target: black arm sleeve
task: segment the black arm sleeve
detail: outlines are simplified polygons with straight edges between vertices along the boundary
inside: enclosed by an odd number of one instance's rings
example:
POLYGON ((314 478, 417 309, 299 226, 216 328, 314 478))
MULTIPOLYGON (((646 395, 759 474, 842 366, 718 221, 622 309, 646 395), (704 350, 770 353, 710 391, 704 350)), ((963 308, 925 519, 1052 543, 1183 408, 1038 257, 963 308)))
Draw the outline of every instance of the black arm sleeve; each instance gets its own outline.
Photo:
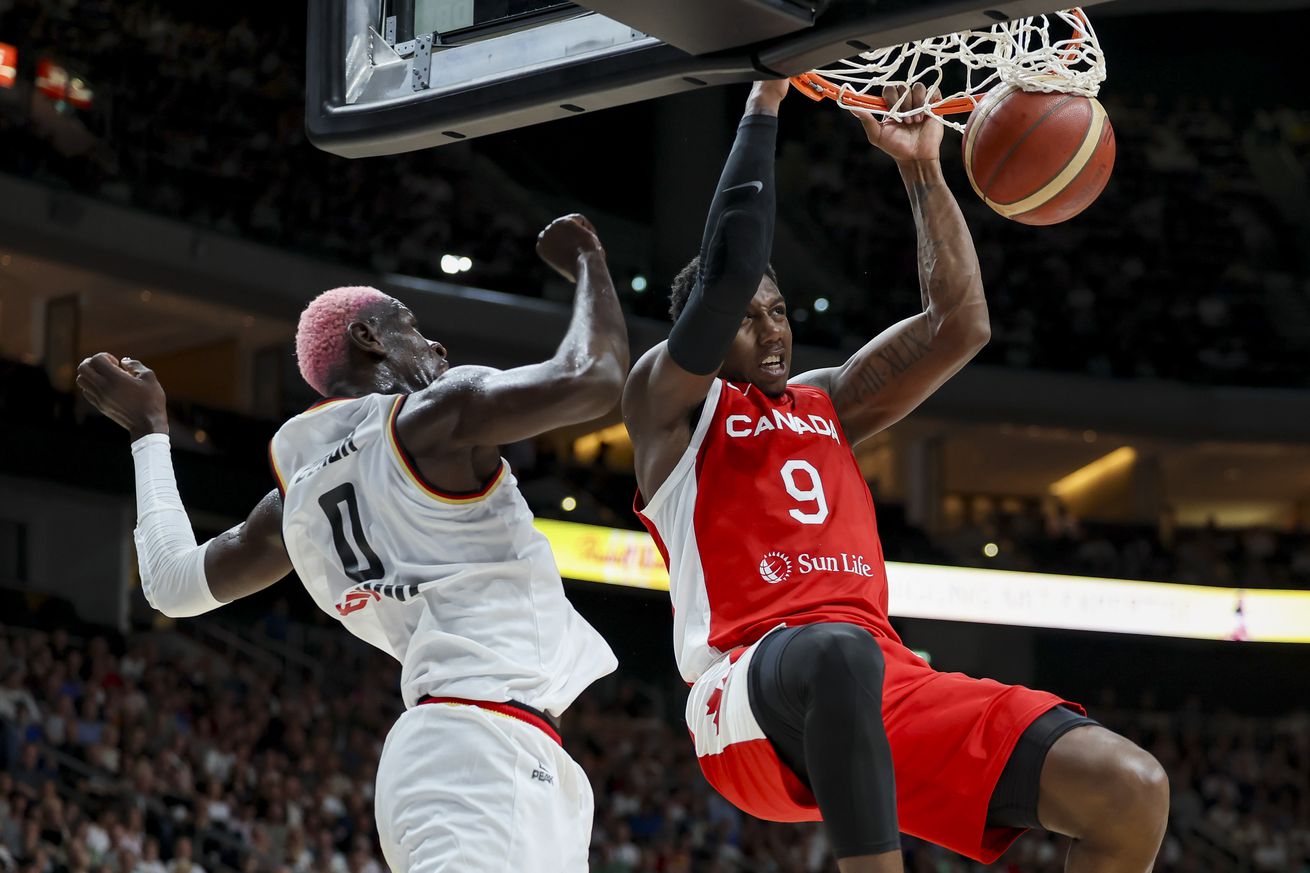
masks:
POLYGON ((776 202, 774 175, 777 117, 753 114, 743 119, 711 204, 701 245, 699 274, 685 306, 673 328, 668 343, 669 354, 680 367, 694 374, 707 375, 718 371, 740 325, 741 319, 768 266, 773 238, 776 202))

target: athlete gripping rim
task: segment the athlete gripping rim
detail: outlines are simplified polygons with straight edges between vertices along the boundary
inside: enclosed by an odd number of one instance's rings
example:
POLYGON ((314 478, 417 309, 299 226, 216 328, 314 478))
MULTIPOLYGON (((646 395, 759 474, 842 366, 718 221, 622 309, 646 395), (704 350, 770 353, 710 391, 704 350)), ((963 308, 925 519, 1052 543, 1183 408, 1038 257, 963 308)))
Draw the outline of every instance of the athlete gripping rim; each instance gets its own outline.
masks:
POLYGON ((315 298, 302 315, 296 341, 301 373, 327 400, 283 424, 269 448, 278 483, 241 525, 198 547, 175 485, 169 452, 164 394, 153 373, 137 361, 98 354, 80 364, 77 381, 89 400, 132 435, 138 507, 137 542, 144 593, 155 608, 173 617, 195 616, 267 587, 294 568, 316 603, 351 632, 400 660, 405 711, 390 731, 379 764, 374 808, 384 855, 393 872, 579 873, 587 868, 593 804, 587 777, 562 748, 554 721, 584 688, 617 666, 609 646, 568 604, 552 554, 496 447, 604 414, 617 403, 628 361, 627 333, 600 243, 587 220, 576 215, 555 220, 539 237, 538 253, 577 287, 573 320, 553 359, 503 372, 472 366, 449 368, 445 347, 422 336, 408 308, 372 288, 340 288, 315 298))
MULTIPOLYGON (((1044 692, 934 670, 904 647, 888 621, 886 576, 871 499, 850 448, 904 417, 970 360, 989 338, 989 319, 973 243, 940 169, 941 124, 861 119, 870 142, 895 160, 907 189, 918 236, 922 312, 886 329, 841 367, 789 377, 792 340, 784 300, 769 264, 775 206, 773 159, 778 109, 787 83, 756 84, 712 202, 699 257, 674 281, 671 336, 639 360, 625 388, 623 410, 636 452, 637 510, 659 545, 670 570, 677 662, 691 689, 685 714, 702 768, 715 789, 747 813, 777 821, 823 820, 842 873, 902 870, 897 828, 984 862, 994 861, 1025 828, 1040 826, 1075 838, 1066 869, 1080 873, 1142 873, 1150 869, 1163 835, 1168 807, 1167 777, 1152 756, 1083 716, 1079 707, 1044 692)), ((927 95, 919 85, 907 95, 893 91, 886 98, 922 107, 927 95)))

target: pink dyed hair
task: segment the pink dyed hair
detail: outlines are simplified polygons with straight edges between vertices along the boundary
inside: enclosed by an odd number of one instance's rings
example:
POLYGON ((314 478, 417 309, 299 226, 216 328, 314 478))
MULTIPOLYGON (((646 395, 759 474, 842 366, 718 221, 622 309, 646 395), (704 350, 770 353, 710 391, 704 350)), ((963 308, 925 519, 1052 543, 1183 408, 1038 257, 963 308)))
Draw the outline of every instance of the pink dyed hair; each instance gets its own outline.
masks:
POLYGON ((360 314, 364 309, 382 302, 394 302, 394 298, 374 288, 365 286, 346 286, 327 291, 314 298, 301 313, 296 335, 296 355, 301 375, 310 386, 321 395, 328 396, 330 381, 336 370, 347 361, 348 350, 348 328, 352 322, 360 320, 360 314))

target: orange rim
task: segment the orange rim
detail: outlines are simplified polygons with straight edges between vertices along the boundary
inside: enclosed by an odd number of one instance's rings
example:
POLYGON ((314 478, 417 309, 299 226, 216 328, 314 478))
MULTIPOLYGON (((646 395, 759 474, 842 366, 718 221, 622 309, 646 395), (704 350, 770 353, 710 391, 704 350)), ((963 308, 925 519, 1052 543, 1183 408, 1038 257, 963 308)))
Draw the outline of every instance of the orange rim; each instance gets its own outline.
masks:
MULTIPOLYGON (((812 71, 790 78, 792 85, 804 95, 815 101, 830 99, 844 106, 867 110, 885 112, 891 109, 884 98, 859 93, 846 86, 837 85, 812 71)), ((940 116, 971 113, 986 96, 988 92, 982 92, 976 95, 946 101, 932 109, 933 113, 940 116)), ((1087 26, 1088 22, 1085 12, 1080 8, 1073 8, 1071 13, 1087 26)), ((1080 43, 1086 35, 1084 31, 1075 29, 1072 37, 1075 44, 1080 43)), ((1066 61, 1073 61, 1077 54, 1072 51, 1064 57, 1066 61)))
MULTIPOLYGON (((790 78, 791 83, 803 94, 816 101, 830 99, 844 106, 868 110, 887 111, 890 107, 884 98, 862 94, 835 84, 816 73, 811 72, 790 78)), ((948 100, 933 108, 934 115, 946 115, 970 113, 987 94, 983 93, 974 96, 948 100)))

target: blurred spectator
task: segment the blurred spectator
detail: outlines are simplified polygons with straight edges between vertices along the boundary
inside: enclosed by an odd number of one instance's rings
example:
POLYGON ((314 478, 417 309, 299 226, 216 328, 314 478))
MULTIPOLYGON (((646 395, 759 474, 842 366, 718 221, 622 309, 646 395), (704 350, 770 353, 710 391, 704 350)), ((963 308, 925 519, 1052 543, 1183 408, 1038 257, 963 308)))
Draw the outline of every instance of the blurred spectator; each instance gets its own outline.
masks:
MULTIPOLYGON (((1307 231, 1277 207, 1233 123, 1241 119, 1234 106, 1175 94, 1164 108, 1151 97, 1118 91, 1101 96, 1117 131, 1117 158, 1111 182, 1096 204, 1078 219, 1052 227, 1028 228, 996 217, 970 190, 959 160, 942 162, 973 234, 987 286, 994 335, 978 360, 1019 367, 1080 371, 1096 376, 1306 386, 1303 361, 1310 350, 1310 291, 1291 278, 1306 269, 1299 241, 1307 231)), ((781 210, 824 258, 839 261, 861 294, 843 296, 823 288, 833 303, 822 317, 808 312, 801 322, 794 310, 808 304, 803 276, 791 281, 794 328, 801 341, 824 342, 828 331, 855 328, 860 337, 909 315, 918 298, 902 292, 917 288, 914 231, 895 169, 869 156, 870 147, 838 110, 809 115, 783 144, 780 161, 781 210)), ((1278 118, 1302 135, 1310 113, 1283 107, 1278 118)))
MULTIPOLYGON (((172 6, 143 2, 14 0, 3 19, 25 58, 45 51, 63 57, 94 84, 97 108, 77 115, 99 140, 76 155, 53 148, 30 117, 0 117, 0 170, 113 200, 211 229, 383 272, 437 276, 440 254, 454 251, 471 257, 476 269, 455 280, 537 296, 550 278, 532 252, 550 197, 534 195, 522 186, 553 171, 520 150, 512 173, 494 164, 477 143, 375 159, 341 159, 311 147, 303 130, 304 24, 302 7, 172 6)), ((1099 201, 1080 219, 1048 228, 1026 228, 998 218, 971 194, 958 159, 944 162, 977 244, 993 318, 993 338, 979 360, 996 364, 1113 376, 1264 385, 1310 386, 1303 362, 1310 351, 1310 285, 1304 278, 1305 201, 1310 112, 1289 106, 1240 107, 1230 98, 1171 93, 1167 100, 1120 90, 1103 95, 1119 141, 1114 177, 1099 201)), ((869 146, 840 109, 799 105, 786 113, 779 162, 781 220, 818 258, 844 272, 848 288, 815 289, 801 276, 784 276, 798 340, 849 347, 910 313, 917 300, 914 231, 894 167, 869 157, 869 146), (820 290, 832 299, 826 313, 810 307, 820 290)), ((663 294, 629 298, 636 312, 662 316, 663 294)))
MULTIPOLYGON (((86 752, 76 733, 24 745, 17 765, 0 774, 0 842, 18 871, 99 870, 145 873, 220 873, 225 870, 381 873, 369 801, 380 743, 398 707, 389 683, 378 680, 397 669, 386 657, 332 631, 349 656, 332 658, 331 688, 311 679, 293 684, 258 665, 213 653, 176 634, 148 634, 119 645, 99 636, 83 643, 63 635, 59 657, 52 634, 0 627, 0 672, 16 664, 32 665, 24 686, 43 715, 64 699, 59 684, 29 678, 69 670, 78 651, 99 649, 102 662, 124 677, 122 686, 86 685, 86 698, 98 700, 106 726, 99 743, 112 743, 131 777, 117 778, 74 756, 86 752), (145 711, 125 705, 135 692, 147 696, 145 711)), ((592 782, 596 798, 591 867, 601 873, 829 873, 835 870, 820 826, 764 824, 736 811, 704 783, 683 726, 665 717, 659 691, 622 679, 609 693, 590 691, 566 715, 563 734, 592 782)), ((1139 712, 1116 709, 1109 697, 1096 712, 1099 719, 1152 752, 1170 771, 1173 795, 1171 827, 1156 871, 1170 873, 1211 869, 1217 851, 1260 871, 1310 871, 1310 715, 1265 720, 1157 710, 1148 698, 1139 712)), ((1063 869, 1063 839, 1031 833, 999 863, 998 870, 1055 873, 1063 869)), ((906 837, 906 870, 963 873, 982 868, 939 848, 906 837)), ((308 635, 292 621, 287 631, 297 640, 308 635)))

